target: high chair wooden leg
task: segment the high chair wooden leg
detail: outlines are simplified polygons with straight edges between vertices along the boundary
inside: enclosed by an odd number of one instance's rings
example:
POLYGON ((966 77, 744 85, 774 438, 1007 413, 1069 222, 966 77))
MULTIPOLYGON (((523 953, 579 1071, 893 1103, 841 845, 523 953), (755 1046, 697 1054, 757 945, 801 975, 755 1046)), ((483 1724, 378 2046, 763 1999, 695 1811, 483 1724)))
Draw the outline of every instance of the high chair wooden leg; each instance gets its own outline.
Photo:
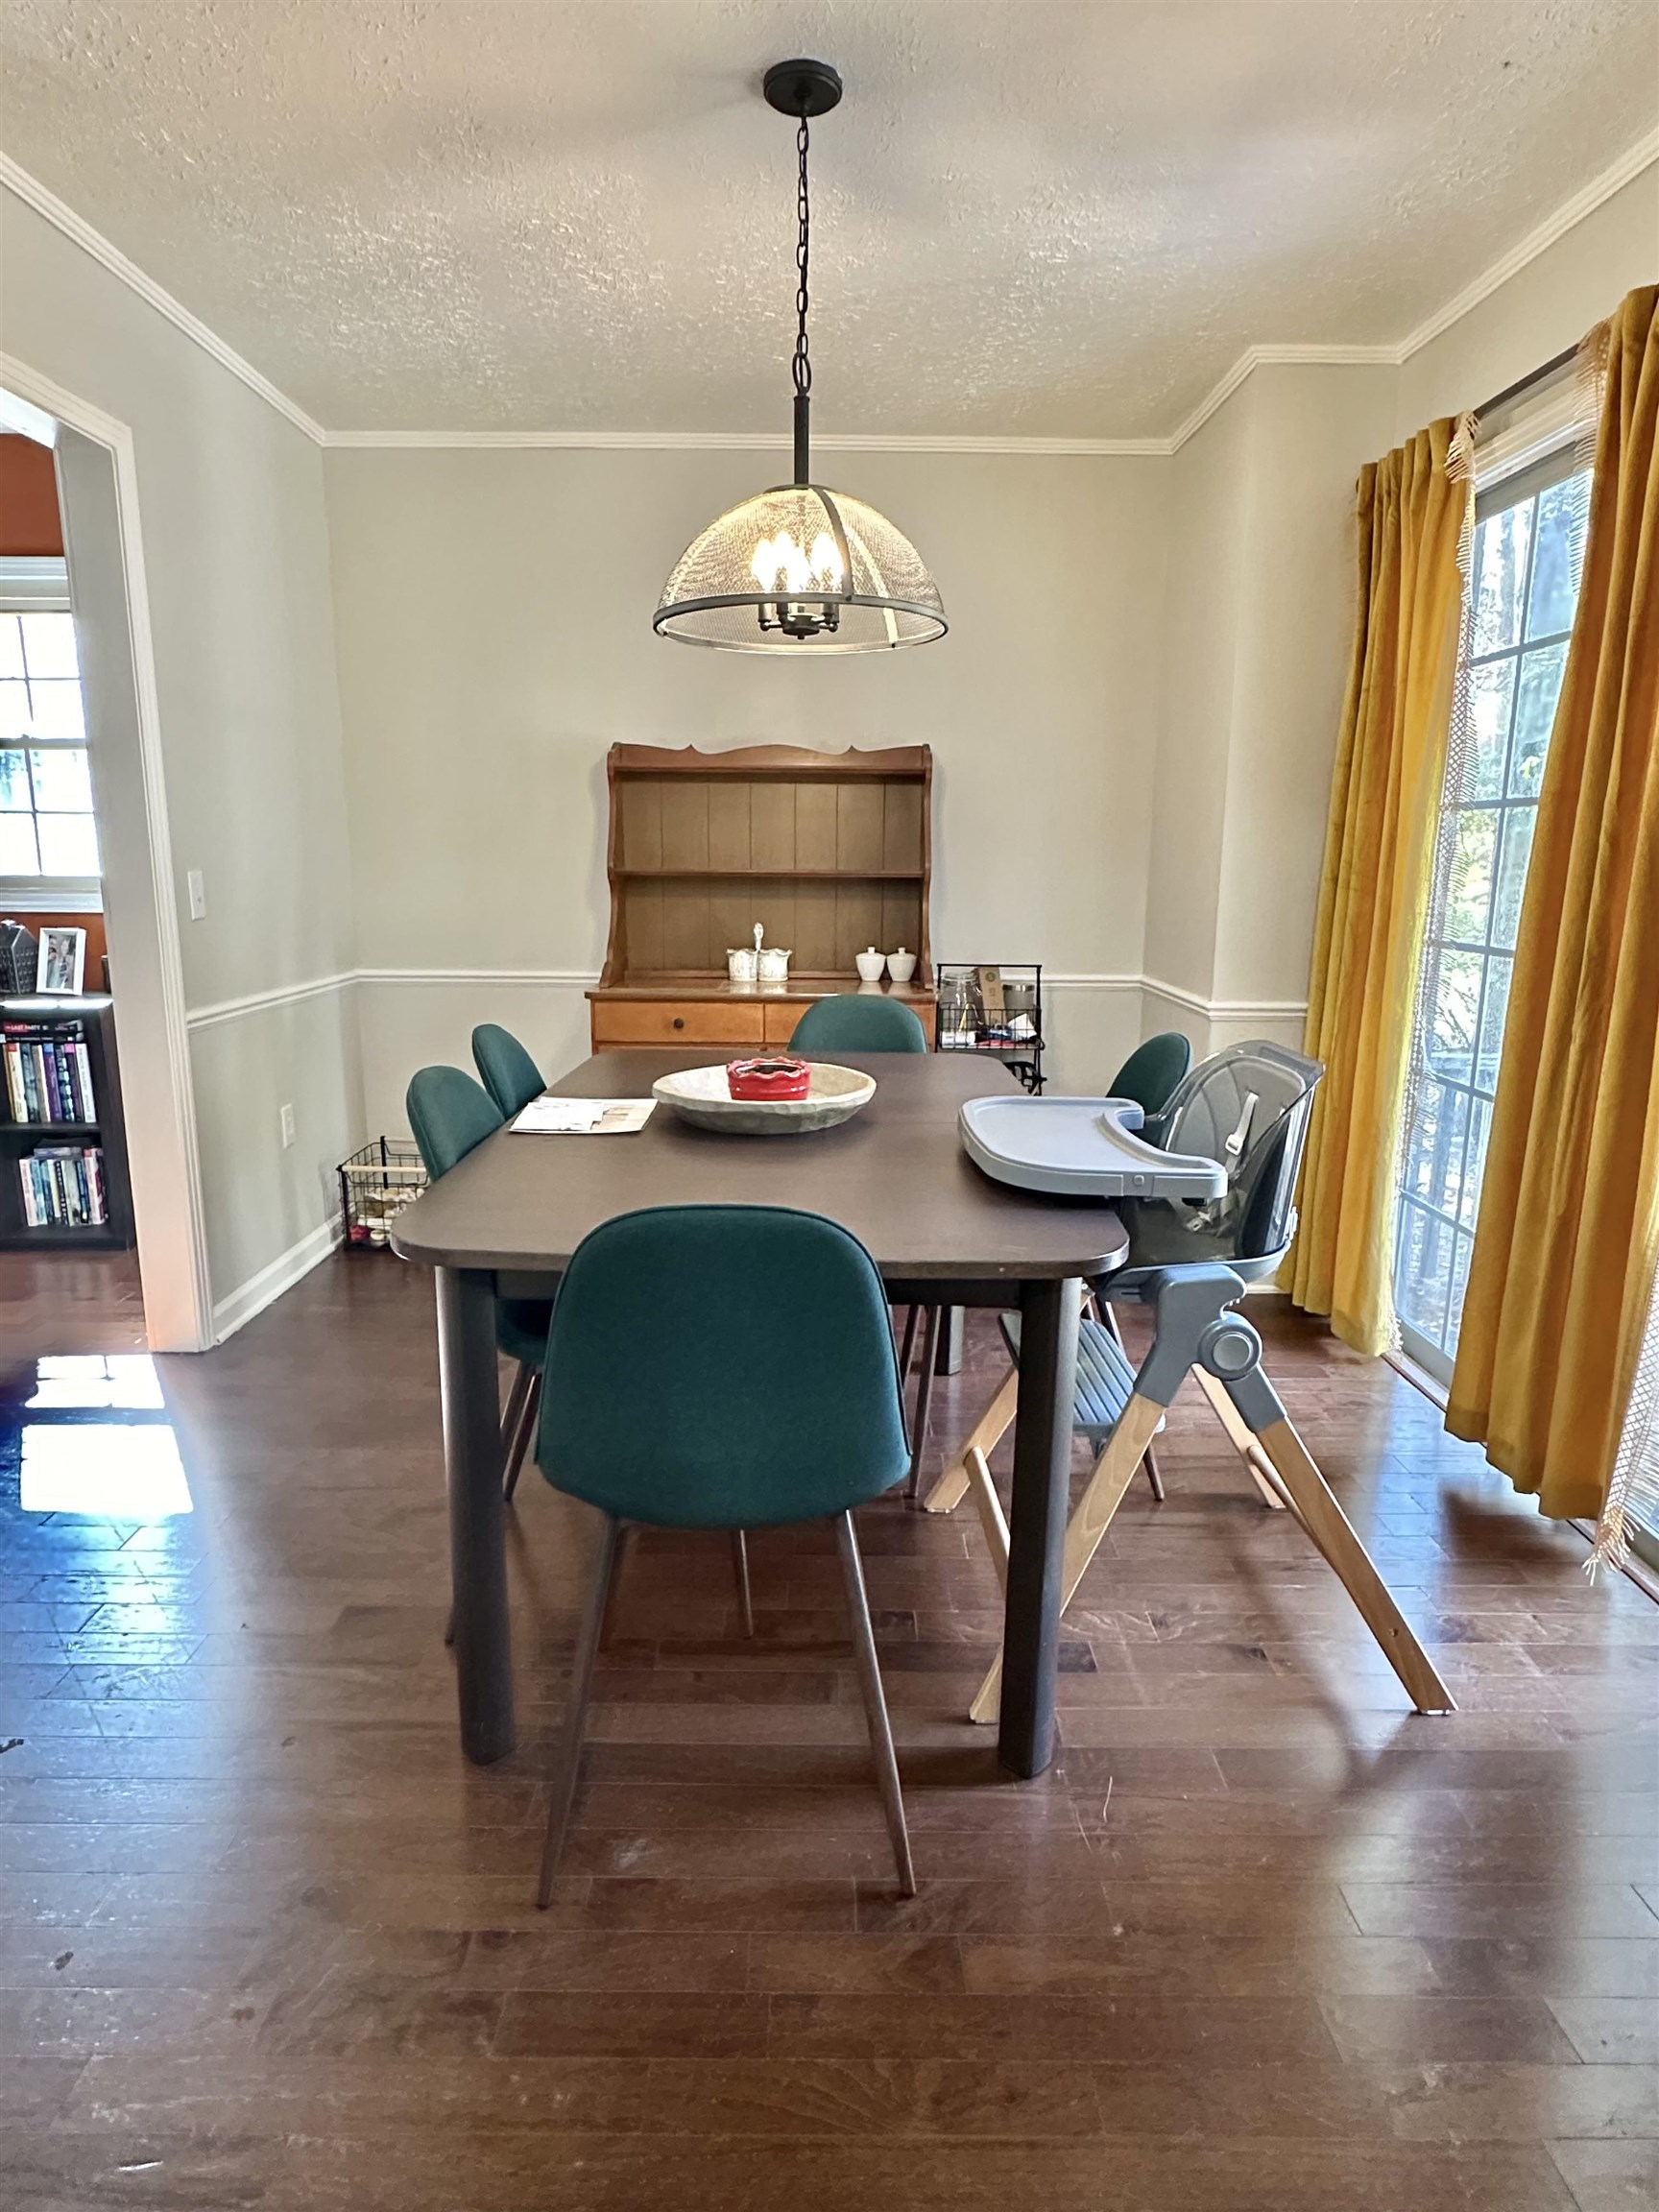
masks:
POLYGON ((1264 1504, 1274 1510, 1286 1510, 1286 1500, 1281 1489, 1276 1470, 1230 1398, 1223 1383, 1198 1362, 1190 1370, 1199 1384, 1218 1421, 1250 1474, 1264 1504))
POLYGON ((1307 1532, 1341 1580, 1419 1713, 1455 1711, 1455 1703, 1377 1570, 1312 1457, 1286 1417, 1262 1429, 1257 1439, 1276 1471, 1307 1532))
MULTIPOLYGON (((1132 1395, 1098 1460, 1068 1525, 1063 1556, 1061 1612, 1069 1605, 1139 1466, 1146 1447, 1166 1410, 1156 1401, 1132 1395)), ((981 1723, 996 1720, 1000 1701, 1002 1660, 999 1652, 971 1706, 971 1719, 981 1723)))
POLYGON ((1011 1365, 998 1390, 972 1431, 956 1458, 943 1471, 922 1503, 926 1511, 944 1513, 952 1511, 969 1490, 971 1479, 968 1464, 970 1453, 977 1451, 987 1458, 1017 1417, 1019 1379, 1017 1366, 1011 1365))
POLYGON ((1010 1540, 1006 1519, 984 1454, 970 1444, 965 1455, 972 1492, 996 1574, 1005 1595, 1010 1540))

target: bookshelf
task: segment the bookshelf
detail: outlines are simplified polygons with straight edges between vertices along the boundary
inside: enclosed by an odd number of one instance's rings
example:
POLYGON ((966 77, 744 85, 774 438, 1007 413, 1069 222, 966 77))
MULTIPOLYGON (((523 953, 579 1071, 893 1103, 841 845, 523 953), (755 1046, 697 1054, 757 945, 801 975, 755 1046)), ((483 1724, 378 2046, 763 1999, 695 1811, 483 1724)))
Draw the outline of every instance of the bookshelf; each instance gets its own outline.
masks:
POLYGON ((131 1248, 134 1240, 112 1006, 107 994, 68 997, 29 996, 0 999, 0 1249, 38 1252, 131 1248), (33 1176, 33 1200, 25 1193, 23 1164, 43 1154, 44 1176, 33 1176), (76 1218, 102 1204, 103 1220, 76 1218), (32 1210, 67 1217, 31 1221, 32 1210), (84 1160, 87 1153, 98 1155, 96 1170, 84 1160))

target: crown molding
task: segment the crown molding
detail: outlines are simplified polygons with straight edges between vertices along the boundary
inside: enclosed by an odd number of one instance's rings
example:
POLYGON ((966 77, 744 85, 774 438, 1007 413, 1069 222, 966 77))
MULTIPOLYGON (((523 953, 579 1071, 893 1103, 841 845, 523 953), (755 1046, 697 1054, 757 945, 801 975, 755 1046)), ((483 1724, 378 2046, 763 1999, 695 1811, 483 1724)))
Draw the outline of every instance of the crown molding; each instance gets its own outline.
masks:
MULTIPOLYGON (((1405 362, 1476 306, 1659 159, 1659 132, 1658 128, 1638 140, 1597 178, 1571 198, 1408 335, 1397 349, 1399 362, 1405 362)), ((1609 313, 1616 302, 1608 301, 1609 313)))
MULTIPOLYGON (((1170 435, 1129 439, 840 433, 815 437, 814 445, 829 451, 1077 457, 1166 457, 1177 452, 1261 366, 1401 366, 1659 159, 1659 129, 1646 134, 1406 337, 1392 345, 1265 344, 1248 347, 1170 435)), ((326 430, 137 265, 11 156, 0 151, 0 181, 321 446, 332 449, 746 451, 788 450, 784 435, 721 432, 564 431, 326 430)))
POLYGON ((0 150, 0 183, 129 288, 317 445, 325 443, 323 426, 100 232, 11 156, 0 150))

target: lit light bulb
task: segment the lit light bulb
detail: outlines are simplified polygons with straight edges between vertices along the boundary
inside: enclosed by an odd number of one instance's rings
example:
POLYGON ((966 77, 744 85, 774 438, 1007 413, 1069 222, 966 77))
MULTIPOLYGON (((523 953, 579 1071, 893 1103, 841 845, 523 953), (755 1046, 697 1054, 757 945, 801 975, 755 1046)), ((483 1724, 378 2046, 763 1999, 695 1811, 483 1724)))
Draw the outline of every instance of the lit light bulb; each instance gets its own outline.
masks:
POLYGON ((833 539, 828 531, 821 531, 813 543, 810 560, 813 577, 822 589, 839 592, 843 588, 844 567, 833 539))

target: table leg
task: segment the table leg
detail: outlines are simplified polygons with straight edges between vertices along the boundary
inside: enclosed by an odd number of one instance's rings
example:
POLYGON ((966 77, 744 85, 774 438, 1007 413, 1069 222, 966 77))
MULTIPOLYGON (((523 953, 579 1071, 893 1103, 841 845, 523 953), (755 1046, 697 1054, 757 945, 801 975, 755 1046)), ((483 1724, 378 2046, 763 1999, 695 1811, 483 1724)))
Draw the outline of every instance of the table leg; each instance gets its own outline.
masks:
POLYGON ((1023 1778, 1045 1771, 1053 1753, 1054 1709, 1081 1285, 1067 1280, 1027 1283, 1022 1294, 1022 1325, 998 1752, 1001 1765, 1023 1778))
POLYGON ((504 1539, 504 1512, 493 1281, 488 1272, 440 1267, 436 1270, 441 1386, 450 1529, 456 1660, 462 1743, 467 1758, 486 1765, 508 1755, 516 1744, 504 1539))

